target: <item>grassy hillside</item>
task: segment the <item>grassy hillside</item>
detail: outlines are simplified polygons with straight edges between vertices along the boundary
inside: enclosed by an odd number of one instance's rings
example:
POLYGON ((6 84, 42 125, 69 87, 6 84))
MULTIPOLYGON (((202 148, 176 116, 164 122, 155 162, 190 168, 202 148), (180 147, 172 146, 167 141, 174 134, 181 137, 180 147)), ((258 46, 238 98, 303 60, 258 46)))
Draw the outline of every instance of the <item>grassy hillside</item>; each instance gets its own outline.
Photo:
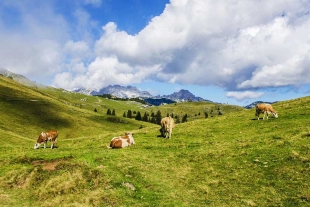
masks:
POLYGON ((143 109, 139 103, 116 101, 67 92, 63 90, 50 88, 39 89, 22 86, 11 80, 0 76, 0 151, 0 203, 4 206, 310 206, 310 114, 309 97, 274 104, 274 108, 279 112, 279 119, 255 120, 254 110, 247 110, 234 106, 205 103, 184 103, 143 109), (159 110, 163 113, 189 114, 188 122, 176 125, 170 140, 159 137, 159 125, 152 124, 122 117, 122 113, 128 109, 149 113, 159 110), (32 149, 40 131, 56 127, 60 133, 58 143, 59 147, 55 149, 32 149), (121 134, 127 131, 135 132, 136 145, 118 150, 111 150, 106 147, 113 136, 121 134), (215 112, 219 107, 224 115, 204 118, 203 112, 215 112), (115 109, 117 116, 106 116, 107 108, 115 109), (94 112, 95 107, 99 112, 94 112))

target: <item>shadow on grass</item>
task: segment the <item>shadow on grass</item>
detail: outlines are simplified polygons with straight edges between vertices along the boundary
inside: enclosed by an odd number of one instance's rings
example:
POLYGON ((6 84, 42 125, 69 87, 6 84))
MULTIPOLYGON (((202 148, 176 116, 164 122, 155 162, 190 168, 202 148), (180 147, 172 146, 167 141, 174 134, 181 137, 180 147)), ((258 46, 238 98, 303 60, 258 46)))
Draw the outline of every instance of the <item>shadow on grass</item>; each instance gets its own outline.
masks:
POLYGON ((310 132, 306 134, 304 134, 301 136, 304 138, 310 138, 310 132))
MULTIPOLYGON (((32 96, 26 93, 24 94, 20 91, 15 90, 11 88, 3 87, 0 92, 0 103, 2 103, 1 110, 5 110, 7 114, 11 114, 13 120, 14 118, 24 120, 23 125, 32 125, 30 126, 36 125, 46 129, 57 127, 67 127, 71 126, 69 119, 62 118, 59 114, 60 111, 63 110, 61 107, 46 100, 35 96, 32 96)), ((7 120, 9 122, 11 121, 7 120)))

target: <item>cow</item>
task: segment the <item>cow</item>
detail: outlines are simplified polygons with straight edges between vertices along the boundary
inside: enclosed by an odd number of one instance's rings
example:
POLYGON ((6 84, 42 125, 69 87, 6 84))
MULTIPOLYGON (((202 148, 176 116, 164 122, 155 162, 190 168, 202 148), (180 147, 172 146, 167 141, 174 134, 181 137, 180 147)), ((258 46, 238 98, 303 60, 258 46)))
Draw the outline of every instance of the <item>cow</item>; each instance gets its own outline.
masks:
POLYGON ((166 117, 161 120, 161 129, 160 129, 162 137, 163 137, 170 139, 171 137, 172 129, 173 129, 175 125, 174 120, 171 116, 167 117, 166 117))
POLYGON ((256 111, 255 115, 258 116, 258 121, 259 119, 259 117, 260 113, 264 113, 263 119, 264 121, 265 117, 266 115, 268 120, 268 114, 274 114, 272 115, 276 118, 278 118, 278 114, 273 108, 270 104, 262 103, 256 105, 256 111))
POLYGON ((38 149, 41 144, 44 143, 44 148, 46 148, 46 145, 48 141, 51 141, 52 145, 51 143, 51 149, 53 149, 54 145, 58 144, 57 143, 58 131, 56 130, 49 130, 51 131, 41 132, 41 133, 38 138, 37 141, 34 146, 34 149, 38 149))
POLYGON ((119 136, 112 138, 112 139, 110 143, 110 147, 107 148, 123 148, 129 146, 133 144, 135 144, 134 138, 133 137, 134 133, 128 132, 126 132, 125 135, 121 136, 119 136))

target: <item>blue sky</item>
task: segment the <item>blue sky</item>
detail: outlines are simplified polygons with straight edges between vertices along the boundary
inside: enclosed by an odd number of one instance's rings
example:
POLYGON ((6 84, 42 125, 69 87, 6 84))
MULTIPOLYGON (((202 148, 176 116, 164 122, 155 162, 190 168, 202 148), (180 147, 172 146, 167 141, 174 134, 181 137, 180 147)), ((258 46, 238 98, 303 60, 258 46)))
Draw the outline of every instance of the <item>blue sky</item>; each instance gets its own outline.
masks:
POLYGON ((83 87, 97 90, 108 85, 133 85, 154 95, 167 95, 185 88, 195 95, 212 101, 239 105, 243 106, 258 100, 267 101, 276 101, 287 100, 310 95, 310 2, 306 0, 297 1, 293 0, 216 0, 92 0, 0 0, 0 67, 23 75, 36 82, 70 90, 83 87))

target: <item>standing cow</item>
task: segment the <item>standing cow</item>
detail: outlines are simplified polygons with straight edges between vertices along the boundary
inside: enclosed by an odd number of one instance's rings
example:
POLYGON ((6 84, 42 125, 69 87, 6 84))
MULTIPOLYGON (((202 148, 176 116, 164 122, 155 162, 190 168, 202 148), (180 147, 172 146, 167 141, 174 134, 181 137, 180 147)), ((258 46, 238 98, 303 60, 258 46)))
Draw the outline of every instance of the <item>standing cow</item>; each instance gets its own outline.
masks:
POLYGON ((110 147, 108 148, 123 148, 129 146, 133 144, 135 144, 135 142, 133 138, 134 133, 126 132, 124 136, 120 136, 112 138, 111 142, 110 143, 110 147))
POLYGON ((265 117, 266 115, 268 120, 268 118, 269 113, 270 114, 274 114, 272 115, 276 118, 278 118, 278 114, 273 108, 270 104, 262 103, 261 104, 257 104, 256 107, 256 114, 254 115, 258 116, 258 121, 259 119, 259 117, 260 113, 264 113, 263 119, 264 121, 265 117))
POLYGON ((171 138, 172 129, 173 129, 175 125, 174 120, 171 116, 167 117, 166 117, 161 120, 161 130, 160 128, 161 134, 162 136, 169 139, 171 138))
POLYGON ((53 149, 54 145, 58 144, 57 143, 58 131, 56 130, 49 130, 51 131, 42 132, 39 136, 37 141, 34 146, 34 149, 38 149, 41 144, 44 143, 44 148, 46 148, 46 145, 48 141, 51 141, 52 145, 51 143, 51 149, 53 149))

